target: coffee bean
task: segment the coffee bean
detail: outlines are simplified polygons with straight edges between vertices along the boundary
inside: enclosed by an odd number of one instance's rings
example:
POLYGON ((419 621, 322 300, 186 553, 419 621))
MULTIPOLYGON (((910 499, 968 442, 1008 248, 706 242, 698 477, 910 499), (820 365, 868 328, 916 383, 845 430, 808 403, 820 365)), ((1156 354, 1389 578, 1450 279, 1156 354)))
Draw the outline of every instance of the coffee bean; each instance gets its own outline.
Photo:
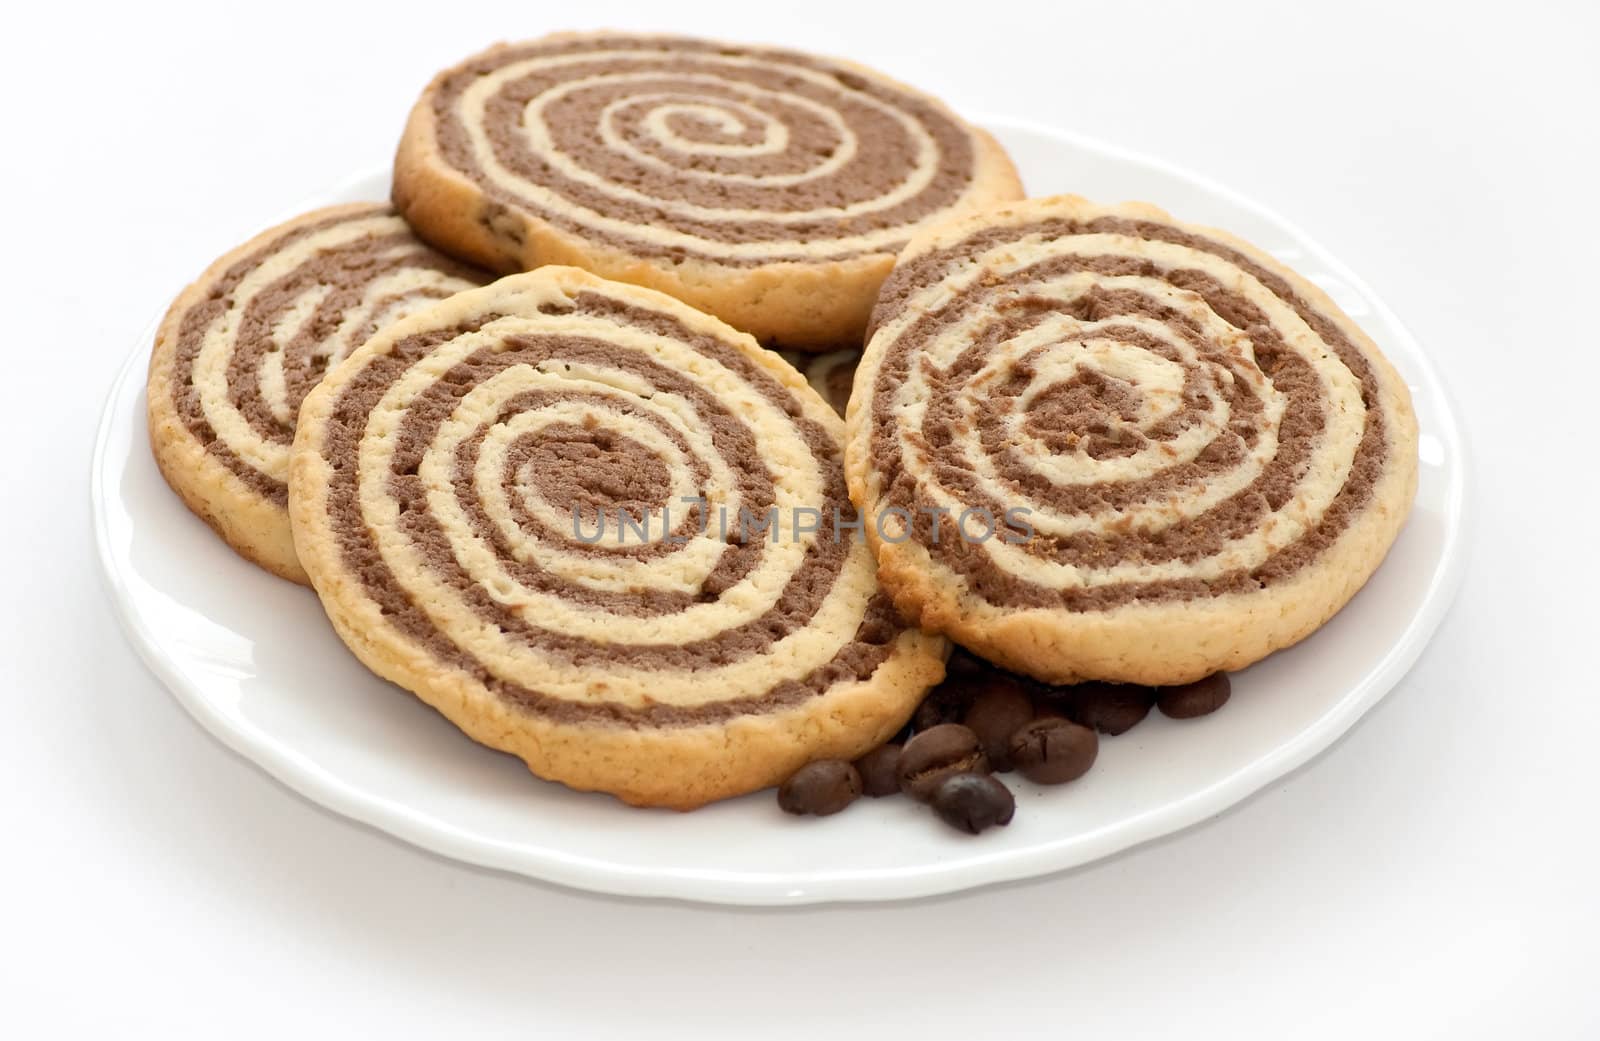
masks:
POLYGON ((899 793, 898 764, 902 749, 899 743, 889 742, 869 752, 858 760, 855 765, 861 777, 863 794, 875 798, 899 793))
POLYGON ((977 736, 965 726, 945 723, 918 733, 902 749, 898 764, 898 777, 900 789, 907 794, 922 801, 927 801, 939 783, 947 776, 958 773, 987 773, 988 765, 977 736))
POLYGON ((913 728, 917 731, 926 730, 943 723, 959 723, 975 693, 974 683, 967 679, 948 678, 929 692, 912 718, 913 728))
POLYGON ((914 713, 911 723, 912 733, 919 733, 946 723, 958 722, 960 715, 960 709, 948 700, 937 697, 935 692, 930 692, 914 713))
POLYGON ((971 834, 977 834, 994 825, 1006 825, 1011 821, 1015 808, 1014 798, 1005 785, 992 776, 973 773, 959 773, 945 777, 933 792, 931 802, 938 815, 951 826, 971 834))
POLYGON ((1115 736, 1124 733, 1146 717, 1156 700, 1156 689, 1140 685, 1091 682, 1058 689, 1051 694, 1068 718, 1102 733, 1115 736))
POLYGON ((1035 712, 1033 701, 1024 687, 1004 674, 997 672, 987 678, 964 713, 962 722, 977 735, 992 769, 1003 772, 1011 770, 1010 751, 1011 736, 1021 727, 1033 719, 1035 712))
POLYGON ((778 800, 781 809, 791 814, 824 816, 839 812, 855 800, 862 790, 862 779, 855 766, 842 760, 817 760, 803 766, 779 787, 778 800))
POLYGON ((1098 738, 1094 730, 1063 718, 1041 718, 1029 723, 1017 731, 1010 742, 1010 756, 1018 771, 1029 780, 1042 784, 1061 784, 1077 779, 1089 770, 1097 757, 1098 738))
POLYGON ((920 732, 945 723, 959 722, 968 699, 965 681, 947 679, 927 692, 913 715, 911 725, 913 732, 920 732))
POLYGON ((950 679, 963 680, 981 680, 994 670, 994 666, 964 648, 956 646, 946 664, 946 677, 950 679))
POLYGON ((1226 673, 1218 672, 1196 682, 1179 686, 1162 688, 1158 692, 1157 703, 1163 714, 1176 719, 1190 719, 1211 713, 1222 707, 1229 699, 1231 692, 1231 683, 1226 673))
POLYGON ((958 647, 952 654, 946 665, 946 678, 926 695, 913 716, 912 724, 914 731, 922 731, 946 723, 959 723, 975 697, 994 677, 1008 675, 987 662, 958 647))

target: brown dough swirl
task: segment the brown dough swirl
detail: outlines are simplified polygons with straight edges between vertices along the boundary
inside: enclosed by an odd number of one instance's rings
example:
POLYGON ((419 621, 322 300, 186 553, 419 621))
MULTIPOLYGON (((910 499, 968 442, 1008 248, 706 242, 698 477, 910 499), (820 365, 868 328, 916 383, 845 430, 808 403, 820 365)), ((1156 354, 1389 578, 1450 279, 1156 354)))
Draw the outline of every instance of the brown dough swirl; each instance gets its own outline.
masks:
POLYGON ((857 379, 848 446, 852 491, 864 510, 885 518, 875 541, 884 579, 906 612, 1003 663, 1055 682, 1086 678, 1174 684, 1247 664, 1308 634, 1348 600, 1382 559, 1408 511, 1416 480, 1416 428, 1406 388, 1374 344, 1316 287, 1258 250, 1218 231, 1190 227, 1147 205, 1100 206, 1064 197, 1015 205, 950 226, 912 243, 883 289, 857 379))
POLYGON ((831 522, 853 517, 840 462, 841 423, 793 370, 746 336, 663 295, 561 267, 546 267, 449 300, 378 337, 331 375, 305 406, 295 452, 292 499, 297 545, 335 626, 370 667, 414 691, 479 740, 522 756, 539 775, 644 803, 687 806, 774 783, 811 758, 862 752, 898 727, 942 669, 943 641, 906 629, 876 585, 872 557, 859 533, 831 522))
POLYGON ((271 229, 217 261, 173 303, 159 331, 151 360, 148 405, 153 446, 166 478, 188 505, 245 556, 280 575, 303 583, 307 580, 293 552, 286 509, 288 459, 300 403, 326 371, 384 326, 456 292, 484 284, 490 276, 443 255, 419 241, 389 205, 358 202, 314 211, 271 229))
POLYGON ((541 263, 574 263, 610 277, 660 288, 763 338, 808 348, 859 339, 873 295, 900 247, 920 228, 976 206, 1021 195, 1014 168, 992 140, 928 96, 854 64, 783 50, 672 36, 569 33, 493 48, 437 76, 415 108, 396 161, 395 200, 421 233, 442 248, 502 270, 529 269, 541 263))

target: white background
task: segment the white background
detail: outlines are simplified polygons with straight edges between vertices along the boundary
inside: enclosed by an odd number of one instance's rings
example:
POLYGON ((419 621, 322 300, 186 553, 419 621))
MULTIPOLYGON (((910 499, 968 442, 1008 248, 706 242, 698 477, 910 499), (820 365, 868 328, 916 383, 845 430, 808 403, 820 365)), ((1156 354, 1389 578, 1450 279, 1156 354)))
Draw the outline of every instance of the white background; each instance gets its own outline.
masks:
POLYGON ((1169 3, 966 4, 664 4, 385 5, 367 13, 276 0, 247 7, 45 6, 6 27, 2 188, 6 327, 3 687, 0 758, 0 1035, 322 1037, 346 1026, 367 1037, 851 1037, 897 1025, 915 1037, 1582 1038, 1600 1036, 1599 682, 1596 678, 1595 406, 1600 77, 1594 4, 1169 3), (288 792, 205 736, 136 662, 103 599, 89 539, 87 478, 91 436, 106 387, 141 329, 211 258, 329 184, 387 159, 411 101, 432 72, 498 39, 604 24, 673 29, 843 53, 942 94, 962 110, 1025 116, 1176 161, 1262 200, 1330 247, 1398 311, 1437 361, 1464 417, 1473 454, 1472 553, 1460 599, 1416 669, 1329 754, 1232 812, 1186 833, 1061 877, 909 905, 758 913, 591 897, 454 865, 333 817, 288 792))

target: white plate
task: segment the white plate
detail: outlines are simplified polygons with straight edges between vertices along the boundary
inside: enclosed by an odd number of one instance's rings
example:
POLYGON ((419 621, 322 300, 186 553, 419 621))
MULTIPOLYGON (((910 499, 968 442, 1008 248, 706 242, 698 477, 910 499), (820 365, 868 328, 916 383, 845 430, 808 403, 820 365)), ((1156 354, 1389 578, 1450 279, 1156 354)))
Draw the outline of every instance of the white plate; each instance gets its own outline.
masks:
MULTIPOLYGON (((1095 769, 1069 787, 1046 791, 1008 777, 1020 804, 1013 824, 973 839, 955 832, 906 799, 865 800, 829 820, 787 818, 768 791, 688 814, 628 809, 605 796, 580 794, 532 778, 517 760, 480 748, 415 698, 367 673, 328 628, 313 594, 251 567, 214 538, 164 485, 146 445, 143 371, 153 330, 139 340, 109 397, 93 460, 92 488, 99 556, 126 629, 147 663, 194 716, 218 738, 294 789, 325 806, 446 856, 589 890, 736 904, 783 904, 918 897, 1065 869, 1181 829, 1221 812, 1328 747, 1401 678, 1441 619, 1460 576, 1465 461, 1459 431, 1433 368, 1392 312, 1350 272, 1288 223, 1243 198, 1176 168, 1070 135, 1006 121, 986 121, 1017 161, 1032 194, 1071 191, 1101 200, 1144 199, 1188 220, 1225 227, 1272 251, 1326 289, 1379 343, 1411 385, 1421 429, 1421 476, 1415 511, 1384 565, 1352 604, 1314 637, 1234 677, 1234 697, 1221 713, 1199 721, 1178 723, 1155 714, 1125 736, 1104 741, 1095 769)), ((374 173, 306 206, 387 196, 387 174, 374 173)))

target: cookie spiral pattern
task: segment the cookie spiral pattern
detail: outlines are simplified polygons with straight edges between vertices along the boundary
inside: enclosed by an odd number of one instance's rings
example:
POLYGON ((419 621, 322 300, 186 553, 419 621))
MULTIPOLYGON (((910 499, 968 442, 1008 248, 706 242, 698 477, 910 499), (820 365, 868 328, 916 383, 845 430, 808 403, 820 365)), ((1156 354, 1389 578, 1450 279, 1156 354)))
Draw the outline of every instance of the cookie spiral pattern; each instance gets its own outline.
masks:
POLYGON ((1021 197, 1014 169, 996 144, 934 99, 853 64, 791 52, 678 37, 606 34, 562 34, 516 45, 500 45, 439 75, 417 103, 397 157, 394 199, 423 235, 449 251, 506 271, 564 262, 671 293, 760 337, 807 349, 860 339, 875 293, 899 249, 918 228, 978 204, 1021 197))
POLYGON ((304 584, 307 580, 294 552, 287 510, 288 465, 299 405, 324 372, 388 323, 461 290, 483 285, 489 276, 438 253, 415 238, 389 205, 361 203, 317 210, 268 231, 216 262, 174 302, 159 330, 150 364, 147 403, 153 449, 168 483, 241 554, 281 576, 304 584))
POLYGON ((330 375, 303 405, 292 467, 291 509, 299 552, 338 632, 367 665, 436 707, 476 740, 522 757, 537 775, 641 804, 687 807, 774 784, 814 757, 859 755, 898 729, 943 670, 944 641, 904 627, 876 584, 873 557, 857 529, 833 538, 832 516, 853 517, 841 463, 842 423, 790 367, 746 335, 661 294, 563 267, 548 267, 452 298, 378 335, 330 375))
POLYGON ((1067 197, 1020 203, 938 231, 911 244, 884 288, 849 412, 848 471, 855 500, 885 523, 872 534, 883 580, 908 614, 1003 664, 1055 683, 1094 678, 1166 685, 1244 666, 1309 634, 1343 605, 1375 570, 1403 523, 1415 491, 1417 430, 1406 387, 1375 345, 1320 290, 1264 253, 1222 232, 1192 227, 1139 203, 1107 208, 1067 197))

